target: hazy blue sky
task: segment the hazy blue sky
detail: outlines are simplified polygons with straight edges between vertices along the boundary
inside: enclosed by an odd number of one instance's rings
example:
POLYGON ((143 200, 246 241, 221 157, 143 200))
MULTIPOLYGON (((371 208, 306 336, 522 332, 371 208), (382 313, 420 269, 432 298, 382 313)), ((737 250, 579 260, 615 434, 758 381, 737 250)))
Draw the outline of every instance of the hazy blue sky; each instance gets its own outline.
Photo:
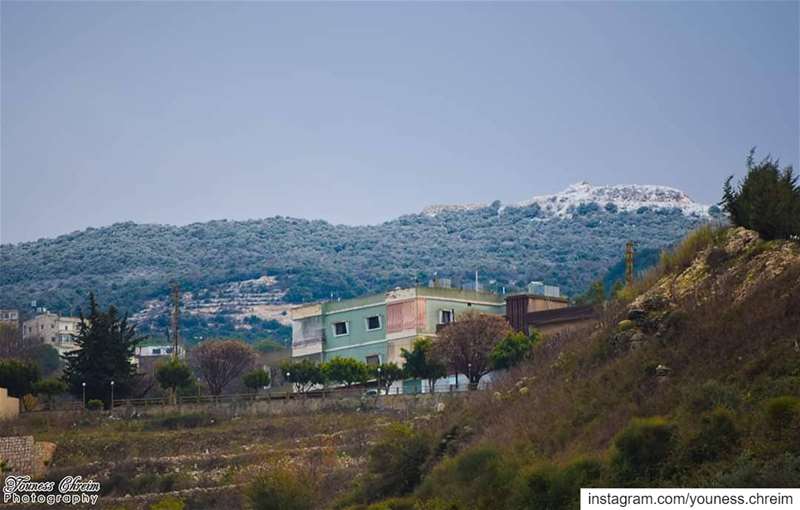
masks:
POLYGON ((717 202, 723 178, 742 169, 746 151, 754 145, 797 167, 800 57, 798 47, 798 3, 652 3, 374 4, 177 3, 2 3, 2 242, 17 242, 125 220, 179 224, 218 218, 242 219, 286 215, 354 224, 375 223, 437 203, 512 201, 558 190, 584 179, 596 184, 649 183, 678 187, 703 203, 717 202))

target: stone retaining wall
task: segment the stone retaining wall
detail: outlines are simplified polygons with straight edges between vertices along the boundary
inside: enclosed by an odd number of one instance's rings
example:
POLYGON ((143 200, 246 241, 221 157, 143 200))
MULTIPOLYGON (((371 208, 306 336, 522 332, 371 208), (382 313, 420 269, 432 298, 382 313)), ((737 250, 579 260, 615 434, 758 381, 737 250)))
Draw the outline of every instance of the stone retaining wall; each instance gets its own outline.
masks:
POLYGON ((35 442, 33 436, 9 436, 0 438, 0 460, 4 465, 5 474, 29 475, 33 478, 39 478, 43 476, 55 450, 55 444, 46 442, 35 442))

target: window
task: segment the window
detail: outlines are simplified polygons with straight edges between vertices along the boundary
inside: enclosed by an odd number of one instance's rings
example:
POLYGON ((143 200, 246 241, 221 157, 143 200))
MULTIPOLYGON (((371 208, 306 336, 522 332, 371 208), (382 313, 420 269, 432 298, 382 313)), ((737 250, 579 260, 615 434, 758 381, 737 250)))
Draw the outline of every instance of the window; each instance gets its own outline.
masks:
POLYGON ((375 367, 379 366, 381 361, 380 360, 380 355, 370 355, 366 357, 366 363, 368 366, 375 367))
POLYGON ((348 322, 338 322, 333 324, 334 332, 334 336, 340 336, 347 335, 349 332, 348 322))
POLYGON ((366 327, 367 331, 372 331, 381 329, 381 316, 372 316, 367 318, 366 319, 366 327))
POLYGON ((160 355, 161 353, 161 349, 159 348, 156 348, 152 349, 152 354, 155 355, 160 355))
POLYGON ((439 324, 448 324, 454 321, 455 314, 453 309, 449 309, 445 310, 439 310, 439 324))

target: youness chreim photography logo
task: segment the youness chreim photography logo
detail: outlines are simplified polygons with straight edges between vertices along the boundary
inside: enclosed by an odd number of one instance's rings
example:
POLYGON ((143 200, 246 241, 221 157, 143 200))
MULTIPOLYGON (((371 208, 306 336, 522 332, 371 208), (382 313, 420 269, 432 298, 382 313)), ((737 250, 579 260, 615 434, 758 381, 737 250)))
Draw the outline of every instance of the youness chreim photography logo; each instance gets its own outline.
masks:
POLYGON ((3 504, 19 504, 70 505, 85 504, 95 505, 99 499, 100 483, 93 480, 85 480, 80 476, 64 476, 57 485, 55 481, 32 481, 29 475, 13 475, 6 477, 3 488, 3 504))

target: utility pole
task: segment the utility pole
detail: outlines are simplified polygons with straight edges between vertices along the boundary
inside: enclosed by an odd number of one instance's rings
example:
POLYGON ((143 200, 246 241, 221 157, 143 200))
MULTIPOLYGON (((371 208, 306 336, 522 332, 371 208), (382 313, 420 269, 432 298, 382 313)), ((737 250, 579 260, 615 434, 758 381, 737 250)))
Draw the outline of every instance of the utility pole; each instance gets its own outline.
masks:
POLYGON ((628 241, 626 244, 625 263, 626 261, 626 285, 630 287, 633 283, 634 275, 634 245, 633 241, 628 241))
POLYGON ((173 340, 173 359, 178 359, 179 337, 180 300, 180 290, 178 282, 173 282, 171 292, 172 303, 173 307, 171 317, 171 324, 173 340))

